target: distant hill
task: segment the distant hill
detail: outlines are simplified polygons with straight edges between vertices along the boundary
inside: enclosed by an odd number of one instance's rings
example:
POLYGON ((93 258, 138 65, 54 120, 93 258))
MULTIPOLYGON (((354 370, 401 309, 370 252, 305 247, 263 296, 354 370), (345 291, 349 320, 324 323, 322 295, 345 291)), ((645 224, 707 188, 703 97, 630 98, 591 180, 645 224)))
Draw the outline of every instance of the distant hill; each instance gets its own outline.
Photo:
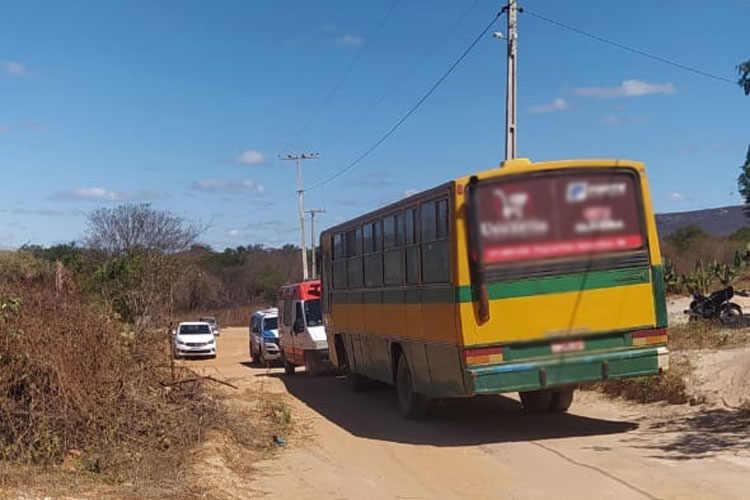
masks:
POLYGON ((662 238, 683 226, 696 225, 713 236, 727 236, 743 226, 750 226, 750 219, 744 215, 742 206, 730 206, 692 211, 656 214, 656 220, 659 233, 662 238))

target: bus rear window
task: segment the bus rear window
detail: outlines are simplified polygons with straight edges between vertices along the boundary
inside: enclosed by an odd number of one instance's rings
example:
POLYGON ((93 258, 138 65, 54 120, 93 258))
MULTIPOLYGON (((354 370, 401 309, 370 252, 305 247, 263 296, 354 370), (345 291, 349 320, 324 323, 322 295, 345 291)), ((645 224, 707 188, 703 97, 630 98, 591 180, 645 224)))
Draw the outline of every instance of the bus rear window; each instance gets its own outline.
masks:
POLYGON ((609 171, 530 177, 487 182, 479 185, 477 195, 480 239, 485 264, 493 264, 568 257, 641 248, 645 242, 640 220, 635 176, 628 172, 613 172, 609 171))

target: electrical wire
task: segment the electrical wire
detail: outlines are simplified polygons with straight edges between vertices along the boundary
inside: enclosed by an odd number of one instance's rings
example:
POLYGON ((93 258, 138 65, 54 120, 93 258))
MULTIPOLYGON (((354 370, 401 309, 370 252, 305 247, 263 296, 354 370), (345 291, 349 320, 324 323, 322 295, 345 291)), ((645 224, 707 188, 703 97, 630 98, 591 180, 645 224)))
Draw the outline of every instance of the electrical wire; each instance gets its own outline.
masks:
POLYGON ((652 54, 643 50, 629 46, 601 36, 587 32, 583 30, 552 19, 524 8, 519 11, 546 22, 575 33, 600 42, 665 64, 712 79, 736 85, 736 81, 679 63, 657 55, 652 54))
POLYGON ((339 91, 354 69, 368 48, 378 35, 389 18, 395 9, 400 0, 394 0, 385 14, 371 35, 367 40, 362 48, 352 60, 336 83, 332 89, 323 99, 316 108, 310 118, 300 130, 295 135, 292 140, 293 143, 306 132, 339 91))
MULTIPOLYGON (((352 121, 352 125, 361 123, 367 118, 389 97, 400 88, 403 83, 411 77, 422 64, 434 54, 441 45, 448 39, 444 36, 428 49, 410 69, 387 91, 378 99, 363 113, 359 117, 352 121)), ((463 21, 468 15, 478 4, 482 0, 474 0, 474 2, 467 7, 450 27, 444 31, 446 35, 453 32, 463 21)))
POLYGON ((483 37, 495 23, 502 13, 500 11, 486 27, 482 30, 465 50, 447 70, 419 100, 382 136, 359 156, 346 166, 325 179, 303 190, 308 191, 316 189, 334 180, 350 170, 365 159, 391 136, 437 89, 442 83, 468 55, 483 37))

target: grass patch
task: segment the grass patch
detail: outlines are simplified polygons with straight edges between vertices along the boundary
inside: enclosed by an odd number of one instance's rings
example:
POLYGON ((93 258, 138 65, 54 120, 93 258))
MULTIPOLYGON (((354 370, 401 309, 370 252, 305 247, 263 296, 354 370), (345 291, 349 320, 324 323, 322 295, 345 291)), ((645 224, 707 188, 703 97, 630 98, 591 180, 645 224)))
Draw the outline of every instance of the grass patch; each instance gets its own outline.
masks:
POLYGON ((687 392, 687 387, 685 381, 693 374, 693 368, 688 359, 684 357, 671 357, 669 370, 658 375, 652 376, 617 379, 594 383, 586 386, 586 389, 599 391, 611 396, 618 397, 643 403, 651 403, 661 401, 665 401, 671 404, 699 403, 690 398, 687 392))
POLYGON ((750 331, 746 328, 722 328, 720 324, 714 322, 697 320, 669 327, 669 347, 671 351, 691 349, 712 349, 738 347, 750 343, 750 331))

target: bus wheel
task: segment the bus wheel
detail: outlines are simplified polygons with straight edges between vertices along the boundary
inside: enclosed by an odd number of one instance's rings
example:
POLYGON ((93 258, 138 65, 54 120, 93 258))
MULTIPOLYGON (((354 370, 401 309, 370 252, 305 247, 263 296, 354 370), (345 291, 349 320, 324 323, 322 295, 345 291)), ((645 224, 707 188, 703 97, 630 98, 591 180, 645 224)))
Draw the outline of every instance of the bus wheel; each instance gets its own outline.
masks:
POLYGON ((545 412, 550 409, 552 402, 552 393, 547 390, 539 390, 537 391, 533 391, 519 392, 521 402, 526 413, 534 413, 545 412))
POLYGON ((414 391, 412 375, 405 355, 402 354, 398 359, 398 363, 396 377, 396 385, 399 407, 403 416, 409 419, 422 419, 427 417, 429 406, 429 400, 422 395, 414 391))
POLYGON ((282 350, 282 358, 284 367, 284 371, 286 375, 294 375, 295 371, 295 365, 291 364, 287 359, 285 355, 282 350))
POLYGON ((339 352, 339 356, 343 355, 344 363, 340 365, 342 372, 343 370, 346 385, 354 392, 362 392, 370 388, 371 386, 369 379, 357 373, 352 372, 348 354, 341 343, 341 349, 339 352))
POLYGON ((566 412, 572 403, 575 389, 573 388, 566 388, 564 389, 552 391, 551 402, 549 408, 549 412, 566 412))

